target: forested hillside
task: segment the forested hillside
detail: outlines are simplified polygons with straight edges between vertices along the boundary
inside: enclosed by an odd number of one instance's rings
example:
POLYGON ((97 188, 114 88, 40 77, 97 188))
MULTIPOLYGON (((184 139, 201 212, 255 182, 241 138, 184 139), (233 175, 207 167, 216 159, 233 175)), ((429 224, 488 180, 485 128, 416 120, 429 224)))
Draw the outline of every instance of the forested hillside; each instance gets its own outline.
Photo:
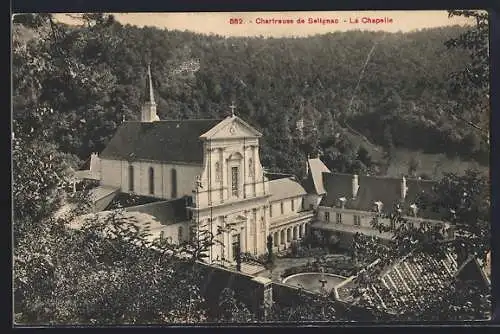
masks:
POLYGON ((487 143, 477 131, 452 115, 450 110, 476 122, 481 122, 469 109, 462 108, 464 96, 453 89, 451 78, 454 72, 462 71, 470 59, 469 54, 462 49, 446 48, 445 42, 462 34, 465 28, 455 26, 404 33, 363 32, 357 31, 333 33, 305 38, 225 38, 220 36, 128 26, 112 21, 87 20, 79 27, 63 26, 41 18, 40 22, 21 22, 14 25, 14 117, 27 132, 48 131, 61 151, 86 159, 92 151, 101 151, 122 121, 139 119, 141 100, 145 85, 146 63, 151 62, 159 114, 162 119, 210 118, 228 116, 229 105, 233 100, 237 106, 236 113, 263 132, 262 147, 262 163, 273 170, 301 174, 306 156, 319 154, 332 169, 345 172, 368 172, 383 173, 397 148, 458 156, 463 160, 473 159, 487 165, 489 151, 487 143), (375 42, 377 44, 364 70, 359 87, 355 90, 368 54, 375 42), (41 118, 52 119, 52 128, 41 127, 41 118), (299 133, 296 124, 299 119, 304 119, 303 137, 299 133))

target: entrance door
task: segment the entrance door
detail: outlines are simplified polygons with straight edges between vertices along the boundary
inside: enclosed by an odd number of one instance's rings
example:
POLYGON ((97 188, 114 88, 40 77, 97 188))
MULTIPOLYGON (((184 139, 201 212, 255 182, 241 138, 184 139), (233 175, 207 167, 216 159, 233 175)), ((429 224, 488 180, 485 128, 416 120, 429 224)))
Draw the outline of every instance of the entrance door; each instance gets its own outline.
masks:
POLYGON ((232 254, 233 260, 236 260, 236 257, 239 252, 241 252, 240 243, 240 234, 235 234, 237 235, 233 235, 232 246, 232 254))

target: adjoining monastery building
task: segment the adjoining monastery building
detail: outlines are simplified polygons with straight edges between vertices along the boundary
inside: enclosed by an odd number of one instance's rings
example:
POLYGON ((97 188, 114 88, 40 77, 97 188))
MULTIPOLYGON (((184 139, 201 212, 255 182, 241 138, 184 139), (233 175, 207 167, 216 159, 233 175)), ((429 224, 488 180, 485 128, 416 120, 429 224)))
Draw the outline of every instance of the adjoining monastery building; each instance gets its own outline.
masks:
POLYGON ((370 220, 377 213, 392 210, 397 203, 403 214, 416 224, 423 221, 444 224, 431 212, 421 210, 414 204, 419 193, 432 191, 432 181, 337 174, 330 171, 318 158, 308 160, 306 177, 302 180, 292 177, 273 178, 265 172, 259 158, 259 140, 263 134, 234 114, 234 105, 230 116, 219 120, 160 120, 157 114, 150 71, 148 67, 147 96, 141 111, 141 121, 124 121, 101 154, 92 154, 88 171, 79 171, 81 178, 98 180, 99 186, 91 190, 97 211, 106 210, 113 199, 123 193, 156 198, 154 202, 125 208, 128 213, 150 218, 157 222, 152 231, 155 235, 168 238, 175 243, 182 243, 205 231, 211 231, 221 242, 210 249, 207 260, 211 263, 222 262, 233 263, 237 249, 256 255, 265 254, 267 250, 267 237, 271 235, 275 250, 282 250, 314 230, 326 237, 335 235, 348 247, 351 236, 357 232, 389 237, 371 228, 370 220))

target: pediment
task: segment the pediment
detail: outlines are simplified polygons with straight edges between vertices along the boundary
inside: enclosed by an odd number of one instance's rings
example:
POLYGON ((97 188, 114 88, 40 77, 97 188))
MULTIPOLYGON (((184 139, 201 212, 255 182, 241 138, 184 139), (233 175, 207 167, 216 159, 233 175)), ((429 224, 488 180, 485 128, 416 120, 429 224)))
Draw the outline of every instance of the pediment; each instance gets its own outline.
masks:
POLYGON ((205 133, 199 137, 205 139, 220 139, 253 138, 261 137, 263 135, 261 133, 247 123, 235 116, 227 118, 205 133))

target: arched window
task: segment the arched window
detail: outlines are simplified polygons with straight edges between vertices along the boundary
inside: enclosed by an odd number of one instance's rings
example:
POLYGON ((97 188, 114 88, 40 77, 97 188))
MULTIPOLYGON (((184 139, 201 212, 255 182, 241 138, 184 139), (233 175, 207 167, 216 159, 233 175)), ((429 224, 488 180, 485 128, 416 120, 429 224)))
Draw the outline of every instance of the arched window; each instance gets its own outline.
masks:
POLYGON ((216 182, 220 182, 221 180, 221 171, 220 164, 221 163, 217 162, 215 164, 215 178, 216 182))
POLYGON ((183 240, 183 230, 182 226, 179 226, 178 229, 178 241, 180 244, 183 240))
POLYGON ((151 167, 149 169, 149 193, 153 195, 154 195, 154 169, 155 168, 151 167))
POLYGON ((172 198, 176 198, 177 196, 177 176, 176 169, 172 169, 171 172, 171 196, 172 198))
POLYGON ((133 192, 134 190, 134 167, 131 165, 130 164, 128 169, 129 173, 129 191, 133 192))

